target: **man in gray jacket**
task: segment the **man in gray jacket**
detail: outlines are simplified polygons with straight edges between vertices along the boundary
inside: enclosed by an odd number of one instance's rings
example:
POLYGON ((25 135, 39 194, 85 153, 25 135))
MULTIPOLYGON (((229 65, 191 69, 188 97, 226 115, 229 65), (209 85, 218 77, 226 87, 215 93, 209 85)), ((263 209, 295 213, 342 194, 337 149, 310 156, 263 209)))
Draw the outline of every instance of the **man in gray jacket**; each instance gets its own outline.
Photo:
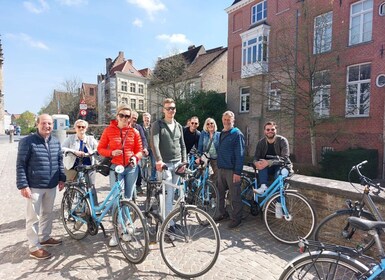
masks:
POLYGON ((22 196, 27 199, 26 229, 29 246, 30 256, 37 259, 47 259, 52 255, 41 247, 46 246, 55 246, 60 245, 62 241, 50 237, 52 229, 54 200, 56 193, 56 186, 58 186, 60 191, 64 188, 64 183, 66 179, 63 164, 63 158, 60 143, 56 138, 51 136, 53 125, 53 120, 51 116, 47 114, 41 114, 37 120, 37 133, 28 136, 22 139, 19 143, 16 168, 17 168, 17 187, 20 191, 22 196))

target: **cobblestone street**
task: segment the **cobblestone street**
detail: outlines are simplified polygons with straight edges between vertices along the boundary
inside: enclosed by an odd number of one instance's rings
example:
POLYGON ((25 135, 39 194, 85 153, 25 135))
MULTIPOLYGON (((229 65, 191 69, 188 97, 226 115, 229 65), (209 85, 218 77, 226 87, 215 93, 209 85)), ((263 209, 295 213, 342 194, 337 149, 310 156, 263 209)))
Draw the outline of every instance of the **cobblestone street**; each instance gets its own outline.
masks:
MULTIPOLYGON (((47 249, 54 255, 51 259, 39 261, 29 257, 25 229, 25 201, 16 188, 16 158, 18 142, 0 144, 0 186, 1 190, 0 201, 2 208, 0 215, 0 279, 180 279, 169 270, 162 259, 157 245, 151 245, 149 254, 144 262, 138 265, 130 265, 118 249, 108 247, 108 238, 104 237, 101 230, 96 236, 89 236, 80 241, 73 240, 66 233, 59 219, 60 204, 62 193, 58 193, 56 198, 53 237, 62 238, 64 245, 47 249)), ((221 250, 216 265, 200 279, 277 279, 286 263, 297 254, 299 248, 280 243, 272 238, 267 231, 260 216, 254 217, 250 215, 239 228, 232 230, 227 229, 227 221, 220 225, 221 241, 221 250)), ((98 174, 97 184, 99 196, 103 197, 108 191, 108 179, 98 174)), ((109 216, 104 224, 109 233, 111 228, 109 216)), ((191 255, 192 262, 195 257, 191 255)))

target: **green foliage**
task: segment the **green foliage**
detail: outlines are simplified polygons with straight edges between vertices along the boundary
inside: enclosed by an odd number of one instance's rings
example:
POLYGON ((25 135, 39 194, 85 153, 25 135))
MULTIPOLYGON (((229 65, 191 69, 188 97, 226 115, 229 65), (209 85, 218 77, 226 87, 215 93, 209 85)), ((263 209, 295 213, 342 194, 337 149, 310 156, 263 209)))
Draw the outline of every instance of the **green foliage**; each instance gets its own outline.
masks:
POLYGON ((28 111, 24 111, 16 121, 16 124, 20 126, 21 130, 21 134, 26 134, 30 133, 31 129, 34 128, 35 124, 35 115, 32 113, 28 111))
POLYGON ((203 122, 209 117, 214 118, 220 131, 223 128, 221 119, 223 112, 227 110, 225 99, 225 95, 218 93, 214 91, 199 91, 194 93, 188 98, 181 100, 176 104, 177 108, 176 117, 175 117, 183 126, 187 121, 187 120, 193 116, 198 116, 200 124, 199 130, 202 130, 203 122))
MULTIPOLYGON (((343 151, 336 151, 326 152, 323 156, 321 163, 320 161, 321 168, 321 172, 320 176, 326 178, 347 181, 348 179, 348 174, 352 166, 356 165, 362 161, 366 160, 369 162, 362 167, 361 172, 370 178, 377 178, 378 172, 377 173, 378 159, 378 151, 373 149, 366 149, 358 148, 356 149, 350 149, 343 151)), ((358 182, 358 178, 354 172, 351 178, 354 182, 358 182)))

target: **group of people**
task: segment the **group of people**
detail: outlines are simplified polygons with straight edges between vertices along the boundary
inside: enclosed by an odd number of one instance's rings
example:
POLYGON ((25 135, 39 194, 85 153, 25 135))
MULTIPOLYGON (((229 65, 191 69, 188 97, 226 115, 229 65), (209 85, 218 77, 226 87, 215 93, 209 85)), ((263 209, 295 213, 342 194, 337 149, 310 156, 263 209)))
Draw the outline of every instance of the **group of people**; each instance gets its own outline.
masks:
MULTIPOLYGON (((229 228, 238 227, 241 223, 242 212, 241 189, 240 184, 244 161, 245 142, 242 132, 234 126, 235 116, 232 111, 225 111, 222 116, 223 130, 219 132, 215 121, 212 117, 205 120, 202 131, 198 131, 199 119, 195 116, 190 118, 188 126, 184 127, 175 120, 176 104, 172 98, 166 98, 163 103, 163 118, 151 123, 151 114, 143 113, 143 125, 137 124, 138 114, 126 105, 118 107, 115 119, 104 129, 99 142, 92 136, 86 134, 88 123, 84 120, 77 120, 74 125, 76 133, 66 138, 62 145, 56 138, 51 136, 53 125, 52 117, 47 114, 40 115, 37 120, 37 132, 22 139, 19 144, 17 160, 17 187, 27 200, 26 228, 29 245, 30 256, 37 259, 47 259, 52 255, 42 247, 60 245, 62 241, 51 237, 53 219, 52 214, 57 185, 60 192, 64 187, 64 181, 76 179, 75 167, 79 164, 93 164, 94 158, 81 158, 87 153, 91 153, 97 150, 100 155, 111 158, 112 165, 109 176, 111 187, 116 182, 116 174, 113 169, 117 165, 124 165, 124 172, 118 175, 125 183, 125 197, 131 200, 140 179, 140 160, 147 155, 155 168, 151 171, 150 178, 166 180, 175 185, 178 179, 175 168, 181 163, 187 161, 187 155, 194 146, 198 150, 198 155, 208 154, 213 173, 211 178, 218 188, 219 202, 217 214, 214 220, 218 222, 230 218, 229 228), (225 194, 228 189, 231 200, 231 213, 227 213, 225 207, 225 194), (63 151, 72 151, 76 156, 69 154, 63 159, 63 151)), ((273 122, 267 122, 264 127, 265 137, 258 142, 254 158, 255 167, 259 170, 261 186, 255 191, 262 194, 267 188, 269 175, 277 171, 265 155, 277 155, 289 158, 289 146, 286 138, 277 134, 277 125, 273 122)), ((166 185, 166 194, 165 215, 172 211, 174 198, 174 191, 172 186, 166 185)), ((109 246, 117 246, 114 234, 109 242, 109 246)), ((90 177, 90 183, 95 187, 95 172, 90 177)), ((96 197, 96 191, 93 186, 93 191, 96 197)), ((199 156, 195 162, 200 162, 199 156)), ((171 226, 170 231, 176 230, 171 226)))

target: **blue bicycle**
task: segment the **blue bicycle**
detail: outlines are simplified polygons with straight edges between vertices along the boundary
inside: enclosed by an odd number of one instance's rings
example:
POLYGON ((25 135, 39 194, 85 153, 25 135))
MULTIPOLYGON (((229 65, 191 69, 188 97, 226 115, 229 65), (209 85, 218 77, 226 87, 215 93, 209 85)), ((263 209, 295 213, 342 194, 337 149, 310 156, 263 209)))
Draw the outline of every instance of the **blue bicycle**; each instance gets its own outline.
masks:
MULTIPOLYGON (((61 206, 61 218, 65 229, 72 238, 79 240, 85 238, 88 234, 92 235, 96 235, 100 227, 106 237, 106 233, 102 223, 105 216, 112 210, 112 221, 114 229, 114 233, 120 249, 125 257, 132 263, 138 264, 144 261, 149 251, 149 235, 146 226, 145 220, 141 211, 135 203, 129 200, 124 199, 124 179, 119 179, 114 185, 104 201, 96 207, 94 196, 89 185, 88 173, 93 171, 104 172, 107 167, 102 165, 94 164, 96 165, 78 165, 76 169, 78 173, 78 177, 77 181, 70 181, 65 184, 66 189, 63 196, 61 206)), ((117 166, 114 171, 119 174, 124 171, 124 166, 117 166)))
POLYGON ((270 234, 279 241, 288 244, 293 244, 298 243, 298 237, 308 238, 312 233, 316 224, 316 217, 314 209, 306 197, 299 193, 295 190, 289 189, 288 179, 290 175, 289 163, 283 157, 273 156, 273 164, 279 166, 279 169, 277 177, 263 194, 258 194, 253 191, 258 187, 256 171, 253 179, 248 178, 244 173, 241 178, 241 195, 242 201, 255 216, 262 211, 265 225, 270 234))

